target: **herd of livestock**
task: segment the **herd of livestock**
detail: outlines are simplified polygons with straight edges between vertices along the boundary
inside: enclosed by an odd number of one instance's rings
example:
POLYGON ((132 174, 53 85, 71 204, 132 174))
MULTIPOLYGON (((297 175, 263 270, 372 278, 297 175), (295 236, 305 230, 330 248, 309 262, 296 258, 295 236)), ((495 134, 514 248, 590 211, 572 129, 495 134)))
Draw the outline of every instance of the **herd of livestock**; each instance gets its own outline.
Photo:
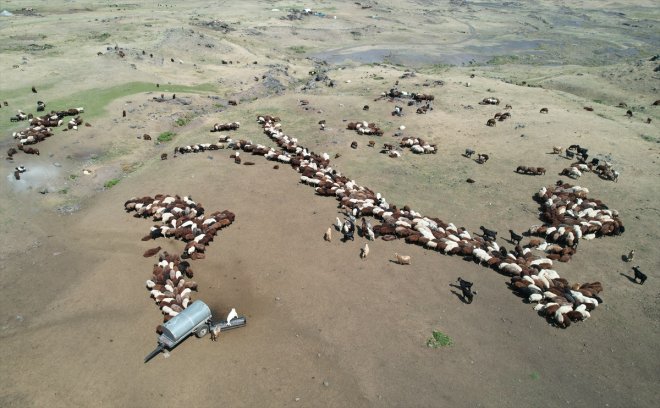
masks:
POLYGON ((152 276, 145 282, 151 296, 163 313, 165 321, 177 315, 191 303, 191 292, 197 290, 197 283, 187 280, 194 276, 189 260, 204 259, 206 249, 220 230, 232 224, 235 218, 235 214, 227 210, 206 214, 203 206, 186 196, 182 197, 160 194, 153 197, 134 197, 124 202, 124 209, 138 218, 150 219, 157 223, 150 228, 149 233, 142 238, 143 242, 161 238, 171 238, 180 240, 186 243, 181 255, 168 253, 159 246, 146 251, 142 256, 146 257, 159 256, 159 262, 153 265, 152 276))
MULTIPOLYGON (((531 303, 537 303, 536 309, 555 325, 566 328, 572 321, 584 320, 603 301, 599 296, 603 286, 598 282, 571 285, 553 269, 553 262, 568 262, 577 250, 580 241, 608 235, 620 235, 625 229, 617 213, 598 200, 588 198, 588 189, 561 182, 541 189, 535 197, 541 205, 543 225, 532 226, 524 233, 530 240, 521 247, 523 236, 511 231, 510 250, 498 244, 496 231, 481 227, 482 235, 472 234, 464 228, 435 217, 425 216, 407 206, 400 208, 387 202, 384 197, 350 179, 331 167, 328 153, 317 154, 300 145, 295 137, 288 136, 282 130, 279 118, 261 114, 257 119, 266 135, 277 144, 277 149, 245 140, 235 141, 225 135, 216 143, 205 143, 174 148, 174 155, 229 148, 236 151, 232 156, 236 163, 241 163, 240 151, 289 165, 301 174, 300 182, 314 187, 318 195, 335 197, 354 221, 356 217, 372 217, 380 223, 361 229, 361 235, 367 239, 381 239, 388 241, 398 239, 449 255, 457 255, 509 276, 511 289, 531 303)), ((146 286, 167 320, 185 309, 190 301, 190 294, 198 285, 185 279, 193 275, 188 260, 202 259, 206 248, 218 231, 234 222, 235 215, 227 210, 206 215, 203 208, 188 197, 159 195, 155 197, 133 198, 125 203, 126 212, 135 212, 135 217, 150 218, 157 223, 143 239, 174 238, 187 243, 181 255, 161 253, 161 246, 145 252, 144 256, 159 255, 159 262, 155 265, 146 286)), ((51 127, 62 126, 64 116, 76 116, 68 122, 68 129, 77 129, 83 122, 79 115, 84 108, 77 108, 36 117, 18 114, 16 120, 30 120, 30 127, 13 135, 18 141, 17 147, 6 152, 9 159, 20 150, 29 153, 39 154, 38 150, 26 147, 53 135, 51 127)), ((616 181, 619 174, 607 163, 594 159, 587 164, 587 149, 575 145, 565 150, 568 159, 577 154, 579 161, 561 173, 575 179, 586 171, 593 171, 605 179, 616 181)), ((399 147, 409 147, 413 153, 437 153, 437 147, 419 138, 403 137, 399 147)), ((392 89, 385 95, 391 98, 410 98, 409 106, 424 101, 429 108, 433 95, 410 94, 392 89)), ((382 129, 374 123, 352 122, 346 127, 361 134, 379 136, 384 135, 382 129)), ((547 171, 542 167, 520 166, 515 171, 522 174, 543 175, 547 171)), ((240 122, 214 124, 211 132, 238 130, 240 122)), ((400 156, 393 146, 385 144, 383 150, 392 157, 400 156)), ((479 103, 499 105, 499 99, 490 96, 479 103)), ((397 254, 397 263, 409 264, 411 258, 397 254)), ((488 122, 507 119, 511 114, 504 112, 488 122)), ((488 160, 488 155, 480 154, 477 162, 483 164, 488 160)), ((404 108, 397 106, 392 115, 402 116, 404 108)), ((370 249, 365 245, 360 256, 365 259, 370 249)), ((562 147, 553 147, 554 153, 562 153, 562 147)), ((465 155, 469 158, 475 151, 467 149, 465 155)), ((22 171, 17 168, 15 175, 18 180, 22 171)))

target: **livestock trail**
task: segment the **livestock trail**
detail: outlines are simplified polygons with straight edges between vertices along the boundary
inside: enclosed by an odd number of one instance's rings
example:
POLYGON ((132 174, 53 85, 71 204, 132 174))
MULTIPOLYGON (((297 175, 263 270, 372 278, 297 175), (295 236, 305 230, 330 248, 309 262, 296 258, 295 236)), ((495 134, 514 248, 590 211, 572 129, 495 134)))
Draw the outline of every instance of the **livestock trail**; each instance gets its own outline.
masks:
POLYGON ((206 216, 202 205, 192 200, 192 198, 160 194, 153 197, 131 198, 123 204, 127 212, 135 212, 135 218, 148 218, 161 223, 151 227, 148 235, 141 239, 147 241, 163 237, 178 239, 187 243, 181 255, 164 252, 160 254, 161 246, 146 251, 142 256, 151 257, 158 254, 159 262, 154 265, 151 278, 146 281, 146 287, 150 290, 150 294, 164 315, 164 321, 168 321, 190 305, 192 291, 197 291, 197 283, 184 278, 193 278, 193 271, 188 260, 204 259, 205 250, 220 230, 232 224, 236 215, 228 210, 214 212, 206 216))

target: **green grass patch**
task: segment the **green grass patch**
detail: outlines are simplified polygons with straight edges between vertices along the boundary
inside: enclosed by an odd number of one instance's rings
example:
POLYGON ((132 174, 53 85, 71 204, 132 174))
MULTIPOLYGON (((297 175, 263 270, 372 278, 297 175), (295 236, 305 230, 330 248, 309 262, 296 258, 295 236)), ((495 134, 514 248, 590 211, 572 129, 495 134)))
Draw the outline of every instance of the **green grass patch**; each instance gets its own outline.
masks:
POLYGON ((427 344, 428 347, 433 348, 444 347, 453 345, 453 340, 447 335, 439 331, 433 330, 432 337, 428 339, 427 344))
POLYGON ((206 92, 212 92, 216 91, 215 86, 209 83, 194 86, 174 85, 167 85, 161 84, 158 89, 154 83, 140 82, 131 82, 114 86, 109 88, 95 89, 91 89, 76 93, 64 98, 50 101, 47 106, 57 110, 75 107, 85 107, 85 118, 92 118, 97 117, 104 113, 105 107, 111 102, 119 98, 145 92, 156 92, 160 93, 175 92, 187 93, 206 92))
POLYGON ((292 46, 288 47, 289 50, 297 54, 304 54, 306 51, 306 47, 301 45, 299 46, 292 46))
POLYGON ((659 139, 656 137, 650 135, 642 134, 639 136, 645 141, 653 143, 660 143, 660 139, 659 139))
POLYGON ((539 380, 540 378, 540 374, 537 372, 533 372, 530 374, 530 378, 533 380, 539 380))
POLYGON ((101 42, 106 41, 110 36, 111 38, 111 34, 106 32, 102 32, 104 33, 94 33, 90 34, 89 38, 92 40, 100 41, 101 42))
POLYGON ((180 118, 175 121, 175 124, 180 127, 187 125, 191 120, 191 118, 185 117, 181 118, 180 118))
POLYGON ((169 131, 167 131, 160 134, 157 139, 160 142, 168 142, 172 140, 176 134, 176 133, 169 131))
MULTIPOLYGON (((119 98, 146 92, 163 93, 217 93, 216 84, 206 83, 193 86, 160 84, 158 89, 154 83, 140 82, 130 82, 107 88, 94 88, 72 94, 68 96, 48 101, 48 110, 64 110, 70 108, 84 107, 84 120, 92 120, 106 114, 105 108, 111 102, 119 98)), ((3 90, 3 100, 11 100, 12 108, 17 109, 27 109, 32 111, 33 97, 28 88, 22 88, 3 90)), ((5 133, 9 131, 24 127, 24 123, 10 123, 8 119, 0 121, 0 133, 5 133)), ((43 84, 38 87, 40 91, 52 88, 53 84, 43 84)), ((116 115, 121 115, 121 112, 116 112, 116 115)))
POLYGON ((61 189, 57 192, 60 194, 67 194, 68 192, 68 188, 64 188, 62 189, 61 189))
POLYGON ((500 56, 496 56, 489 60, 486 64, 489 65, 500 65, 511 64, 520 62, 520 57, 516 55, 504 55, 500 56))
POLYGON ((104 187, 107 189, 111 188, 116 185, 120 182, 120 179, 116 178, 115 178, 108 181, 104 184, 104 187))
POLYGON ((78 178, 78 175, 74 174, 72 174, 68 177, 72 180, 74 180, 78 178))

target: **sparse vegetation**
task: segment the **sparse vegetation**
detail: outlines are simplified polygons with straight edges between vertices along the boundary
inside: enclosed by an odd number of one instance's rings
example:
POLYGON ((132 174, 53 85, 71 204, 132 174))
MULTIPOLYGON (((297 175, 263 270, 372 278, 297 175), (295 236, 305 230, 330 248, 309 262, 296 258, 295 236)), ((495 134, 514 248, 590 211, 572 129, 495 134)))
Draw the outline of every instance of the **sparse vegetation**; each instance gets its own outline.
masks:
POLYGON ((306 52, 306 48, 307 47, 299 45, 301 46, 293 46, 289 47, 289 50, 297 54, 303 54, 306 52))
POLYGON ((645 141, 653 143, 660 143, 660 139, 651 135, 641 134, 640 137, 645 141))
POLYGON ((116 185, 120 182, 120 179, 116 178, 115 178, 108 181, 104 184, 104 187, 107 189, 111 188, 116 185))
POLYGON ((444 347, 453 345, 453 340, 447 335, 439 331, 433 330, 432 337, 428 339, 427 344, 428 347, 433 348, 444 347))
POLYGON ((180 127, 187 125, 191 120, 191 118, 187 117, 181 117, 183 118, 178 118, 175 122, 176 125, 180 127))
POLYGON ((160 134, 157 139, 160 142, 168 142, 172 140, 176 134, 176 133, 169 131, 167 131, 160 134))

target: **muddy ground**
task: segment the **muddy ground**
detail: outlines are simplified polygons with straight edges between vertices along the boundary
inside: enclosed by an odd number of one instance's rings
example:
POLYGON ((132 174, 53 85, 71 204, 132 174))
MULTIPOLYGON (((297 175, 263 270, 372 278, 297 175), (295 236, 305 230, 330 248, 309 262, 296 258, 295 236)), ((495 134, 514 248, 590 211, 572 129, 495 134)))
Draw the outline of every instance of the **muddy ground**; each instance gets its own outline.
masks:
POLYGON ((2 162, 0 260, 3 294, 0 304, 0 344, 5 352, 0 372, 1 407, 125 406, 360 406, 462 407, 573 406, 658 407, 660 300, 657 279, 659 141, 658 82, 658 13, 653 2, 470 2, 283 2, 171 2, 105 5, 84 1, 4 2, 10 16, 1 16, 0 103, 0 143, 4 151, 16 143, 11 133, 28 125, 9 121, 18 109, 34 114, 38 99, 54 110, 83 106, 86 126, 64 132, 62 126, 38 146, 40 156, 20 154, 2 162), (258 113, 280 115, 284 131, 312 150, 331 154, 333 167, 400 206, 405 205, 478 233, 481 225, 500 231, 523 231, 540 221, 533 195, 541 186, 553 184, 572 161, 552 153, 552 146, 586 145, 593 157, 609 160, 621 174, 617 183, 586 173, 577 182, 620 213, 627 229, 624 235, 583 242, 570 263, 557 265, 558 274, 572 282, 602 281, 604 301, 589 319, 563 330, 552 326, 506 287, 508 278, 476 264, 397 241, 372 241, 368 259, 358 257, 365 240, 324 242, 323 234, 341 213, 334 198, 316 196, 291 168, 251 156, 254 166, 235 165, 227 149, 173 157, 174 146, 215 142, 219 134, 208 132, 214 123, 240 121, 241 128, 230 136, 272 146, 255 120, 258 113), (233 307, 248 318, 247 327, 221 335, 219 342, 193 338, 145 365, 142 358, 157 345, 155 329, 163 318, 144 286, 156 258, 143 258, 141 253, 157 245, 173 253, 184 248, 178 241, 140 242, 153 222, 133 217, 122 209, 127 198, 161 193, 190 195, 209 211, 228 209, 236 213, 236 223, 221 231, 204 258, 193 263, 201 298, 221 317, 233 307), (391 116, 395 103, 378 97, 397 83, 400 90, 434 94, 433 110, 423 116, 404 106, 404 117, 391 116), (407 148, 397 160, 378 152, 383 143, 398 143, 401 124, 405 136, 423 137, 440 148, 436 155, 413 155, 407 148), (478 293, 472 305, 463 304, 450 285, 459 276, 474 282, 478 293), (382 137, 359 136, 345 125, 356 120, 376 121, 386 132, 382 137), (453 345, 432 350, 425 344, 435 329, 449 335, 453 345), (484 123, 510 103, 512 118, 491 128, 484 123), (517 165, 545 166, 544 177, 515 174, 517 165), (467 147, 491 156, 484 166, 461 155, 467 147), (631 283, 633 264, 650 275, 645 285, 631 283), (393 263, 395 251, 412 257, 409 267, 393 263), (478 105, 488 95, 502 99, 502 106, 478 105), (620 257, 635 248, 635 261, 626 264, 620 257), (12 171, 20 164, 28 169, 17 181, 12 171), (310 7, 317 14, 292 13, 293 8, 310 7), (176 133, 171 141, 157 141, 164 132, 176 133))

